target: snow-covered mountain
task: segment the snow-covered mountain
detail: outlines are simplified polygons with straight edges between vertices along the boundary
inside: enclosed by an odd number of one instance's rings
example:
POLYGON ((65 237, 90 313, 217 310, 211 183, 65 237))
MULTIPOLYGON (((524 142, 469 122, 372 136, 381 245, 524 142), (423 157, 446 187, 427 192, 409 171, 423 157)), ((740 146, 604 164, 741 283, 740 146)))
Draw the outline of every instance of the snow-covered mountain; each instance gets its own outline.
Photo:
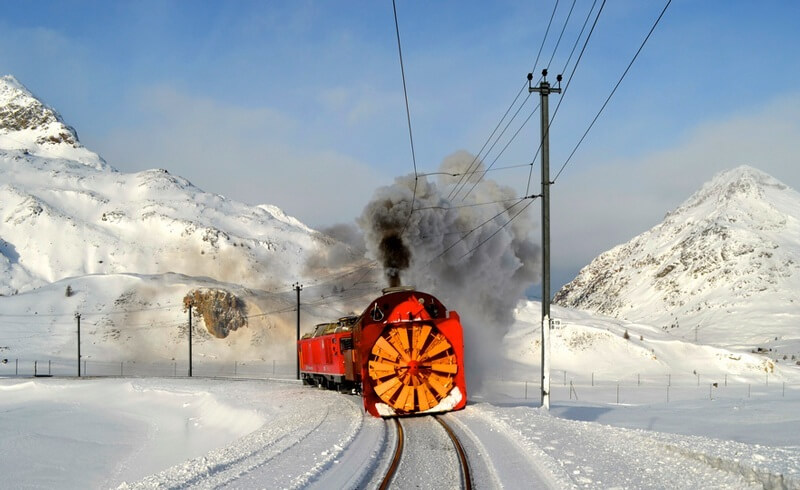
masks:
POLYGON ((57 112, 37 99, 19 82, 11 75, 0 77, 0 149, 7 150, 11 149, 22 150, 25 154, 46 158, 65 159, 75 161, 98 170, 112 170, 101 157, 85 148, 79 141, 76 130, 65 123, 57 112))
MULTIPOLYGON (((118 172, 79 143, 75 130, 64 123, 58 114, 38 100, 11 76, 0 78, 0 182, 3 198, 0 202, 0 272, 0 293, 7 294, 24 291, 71 276, 130 272, 146 274, 173 272, 194 276, 204 276, 254 287, 282 286, 286 277, 302 278, 306 257, 329 244, 323 237, 274 206, 251 206, 200 190, 186 180, 161 169, 128 174, 118 172)), ((220 154, 220 165, 224 164, 224 154, 220 154)))
POLYGON ((796 327, 800 319, 800 203, 800 194, 765 173, 748 166, 742 166, 717 175, 674 211, 668 214, 663 222, 628 242, 601 254, 556 294, 554 302, 560 305, 653 325, 688 340, 745 350, 760 349, 766 351, 790 348, 788 344, 797 343, 796 327))
MULTIPOLYGON (((102 312, 169 304, 175 305, 173 312, 153 311, 149 324, 183 321, 182 300, 194 287, 235 289, 245 296, 249 315, 286 307, 285 298, 267 291, 291 291, 291 281, 306 282, 331 271, 325 267, 327 254, 335 248, 340 264, 342 253, 352 255, 345 246, 313 230, 273 205, 252 206, 204 191, 162 169, 123 174, 81 144, 76 133, 57 112, 40 101, 12 76, 0 77, 0 282, 0 315, 34 315, 49 311, 51 321, 33 328, 40 335, 57 335, 68 327, 74 313, 102 312), (308 270, 311 257, 315 270, 308 270)), ((102 321, 108 333, 99 328, 98 336, 107 344, 127 336, 114 334, 126 321, 102 321)), ((220 166, 224 168, 225 154, 220 152, 220 166)))

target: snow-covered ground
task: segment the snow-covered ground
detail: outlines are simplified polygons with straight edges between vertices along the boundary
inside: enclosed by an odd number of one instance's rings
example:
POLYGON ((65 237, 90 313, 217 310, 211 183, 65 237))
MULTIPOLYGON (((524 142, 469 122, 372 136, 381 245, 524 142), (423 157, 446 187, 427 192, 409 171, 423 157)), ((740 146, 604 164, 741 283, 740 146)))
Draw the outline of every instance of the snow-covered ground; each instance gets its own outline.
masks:
MULTIPOLYGON (((470 404, 464 411, 446 415, 463 440, 474 467, 473 477, 479 488, 530 488, 530 484, 553 488, 800 488, 800 370, 792 363, 776 363, 769 355, 727 350, 688 341, 658 328, 553 306, 553 316, 561 321, 552 336, 551 411, 539 408, 538 303, 522 302, 515 312, 516 322, 506 337, 495 367, 478 371, 468 363, 469 378, 482 381, 468 386, 470 404)), ((145 365, 131 361, 88 364, 88 374, 156 376, 152 377, 74 378, 75 360, 60 359, 53 378, 31 377, 31 366, 23 365, 17 377, 15 359, 0 365, 0 434, 0 471, 9 487, 42 488, 219 488, 373 488, 388 463, 395 436, 390 423, 364 415, 359 398, 301 386, 293 380, 271 378, 276 368, 278 377, 293 378, 293 367, 285 363, 239 364, 200 356, 194 374, 227 378, 185 378, 185 361, 155 363, 151 373, 145 365)), ((442 448, 433 435, 429 447, 442 448)), ((431 486, 449 483, 433 479, 431 486)))
MULTIPOLYGON (((800 369, 791 362, 777 362, 770 354, 749 353, 696 343, 659 328, 553 306, 552 313, 559 323, 552 333, 551 411, 539 408, 539 303, 521 302, 515 313, 516 320, 491 368, 478 369, 468 362, 468 379, 479 381, 468 386, 469 404, 465 411, 446 415, 465 442, 479 488, 530 488, 530 483, 551 488, 800 488, 800 369)), ((196 345, 195 375, 227 378, 185 378, 185 357, 157 362, 89 360, 84 374, 110 376, 122 374, 149 377, 75 378, 75 359, 56 358, 53 378, 32 377, 32 365, 20 363, 18 377, 16 359, 0 365, 0 471, 9 487, 42 488, 219 488, 373 488, 387 465, 395 435, 389 423, 364 415, 359 398, 305 387, 292 380, 272 378, 294 376, 293 363, 268 361, 237 363, 209 356, 205 344, 196 345)), ((27 295, 6 298, 22 302, 27 295)), ((40 362, 38 374, 44 373, 46 363, 40 362)), ((432 487, 449 483, 433 479, 432 487)), ((428 446, 443 447, 434 438, 428 446)))
MULTIPOLYGON (((219 488, 306 488, 374 487, 394 444, 390 424, 363 414, 359 398, 276 380, 166 379, 0 378, 0 437, 4 442, 0 451, 0 470, 7 488, 219 488)), ((461 436, 475 468, 474 479, 479 488, 530 488, 530 479, 557 488, 800 488, 800 448, 795 440, 800 428, 800 392, 790 389, 782 399, 734 397, 718 400, 686 400, 668 404, 658 398, 636 405, 569 402, 556 390, 550 414, 537 407, 539 402, 483 391, 464 411, 446 416, 461 436)))

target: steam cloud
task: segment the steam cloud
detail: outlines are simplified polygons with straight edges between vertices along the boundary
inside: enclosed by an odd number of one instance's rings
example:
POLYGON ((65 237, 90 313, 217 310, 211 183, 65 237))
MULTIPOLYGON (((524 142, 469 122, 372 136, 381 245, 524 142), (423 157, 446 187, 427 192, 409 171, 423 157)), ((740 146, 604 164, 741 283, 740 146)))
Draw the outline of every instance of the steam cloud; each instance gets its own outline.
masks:
MULTIPOLYGON (((377 190, 357 221, 363 232, 368 253, 382 262, 389 286, 405 284, 436 295, 450 308, 461 314, 467 344, 468 376, 478 383, 498 355, 500 342, 512 323, 514 308, 530 285, 539 281, 540 248, 532 241, 533 223, 525 211, 508 223, 529 201, 518 202, 518 194, 511 189, 484 178, 465 199, 465 193, 482 173, 483 163, 479 162, 479 172, 472 174, 466 187, 451 203, 446 196, 459 179, 446 174, 435 183, 422 176, 418 179, 416 193, 414 176, 398 177, 394 184, 377 190), (415 211, 409 216, 413 199, 415 211), (477 246, 495 233, 491 239, 477 246)), ((475 157, 461 150, 446 158, 439 169, 448 174, 465 172, 475 157)))

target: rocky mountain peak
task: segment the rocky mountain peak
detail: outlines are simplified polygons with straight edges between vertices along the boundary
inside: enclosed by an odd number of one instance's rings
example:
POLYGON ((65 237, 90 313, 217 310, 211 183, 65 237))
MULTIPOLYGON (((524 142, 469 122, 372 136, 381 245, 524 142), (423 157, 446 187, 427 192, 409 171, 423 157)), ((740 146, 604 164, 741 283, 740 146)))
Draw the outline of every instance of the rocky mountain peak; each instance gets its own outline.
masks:
POLYGON ((83 147, 74 128, 66 124, 59 114, 36 97, 12 75, 0 76, 0 150, 18 150, 28 154, 50 158, 63 158, 74 160, 99 170, 107 170, 111 168, 96 154, 83 147))
POLYGON ((727 171, 721 172, 708 182, 674 212, 678 212, 703 205, 707 203, 715 207, 725 206, 738 203, 759 201, 764 199, 766 189, 786 190, 787 186, 771 176, 757 169, 747 165, 743 165, 727 171))
POLYGON ((600 255, 556 294, 554 301, 558 304, 630 320, 665 326, 677 324, 680 318, 708 324, 721 321, 734 311, 745 311, 761 306, 768 312, 770 303, 783 301, 794 310, 786 318, 800 317, 800 302, 793 301, 800 284, 800 194, 767 174, 748 166, 742 166, 719 174, 667 216, 663 222, 629 241, 600 255))
POLYGON ((57 134, 41 135, 37 143, 67 143, 72 145, 78 143, 78 138, 74 129, 64 123, 60 115, 37 99, 20 83, 11 75, 0 77, 0 130, 4 130, 9 133, 27 130, 40 130, 47 131, 51 125, 61 126, 57 134))

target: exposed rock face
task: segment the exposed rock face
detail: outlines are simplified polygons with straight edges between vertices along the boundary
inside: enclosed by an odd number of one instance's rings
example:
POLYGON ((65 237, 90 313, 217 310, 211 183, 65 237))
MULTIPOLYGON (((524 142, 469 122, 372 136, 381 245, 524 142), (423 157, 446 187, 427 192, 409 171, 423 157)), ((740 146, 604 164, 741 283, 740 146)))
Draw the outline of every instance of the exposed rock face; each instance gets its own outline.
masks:
POLYGON ((203 289, 195 289, 184 297, 184 308, 194 307, 195 311, 200 314, 206 327, 211 334, 218 338, 226 338, 230 332, 247 326, 246 306, 242 300, 228 291, 217 289, 203 289))
POLYGON ((68 125, 56 111, 39 100, 11 75, 0 77, 0 149, 21 150, 32 155, 53 158, 65 158, 99 170, 114 170, 96 154, 88 150, 80 143, 75 129, 68 125))
POLYGON ((46 143, 67 143, 73 145, 77 144, 77 135, 74 129, 64 124, 59 115, 54 111, 33 97, 12 76, 3 76, 0 85, 0 130, 16 131, 45 129, 52 125, 60 125, 53 135, 40 135, 37 142, 41 144, 46 143))
MULTIPOLYGON (((764 311, 770 311, 768 305, 795 304, 789 314, 797 315, 800 304, 790 301, 800 287, 800 194, 770 176, 750 167, 743 166, 718 175, 677 209, 667 215, 663 222, 639 236, 600 255, 556 294, 554 302, 560 305, 593 311, 611 316, 663 326, 676 323, 680 319, 695 319, 714 312, 728 314, 761 305, 764 311)), ((783 315, 788 312, 778 308, 783 315)))

